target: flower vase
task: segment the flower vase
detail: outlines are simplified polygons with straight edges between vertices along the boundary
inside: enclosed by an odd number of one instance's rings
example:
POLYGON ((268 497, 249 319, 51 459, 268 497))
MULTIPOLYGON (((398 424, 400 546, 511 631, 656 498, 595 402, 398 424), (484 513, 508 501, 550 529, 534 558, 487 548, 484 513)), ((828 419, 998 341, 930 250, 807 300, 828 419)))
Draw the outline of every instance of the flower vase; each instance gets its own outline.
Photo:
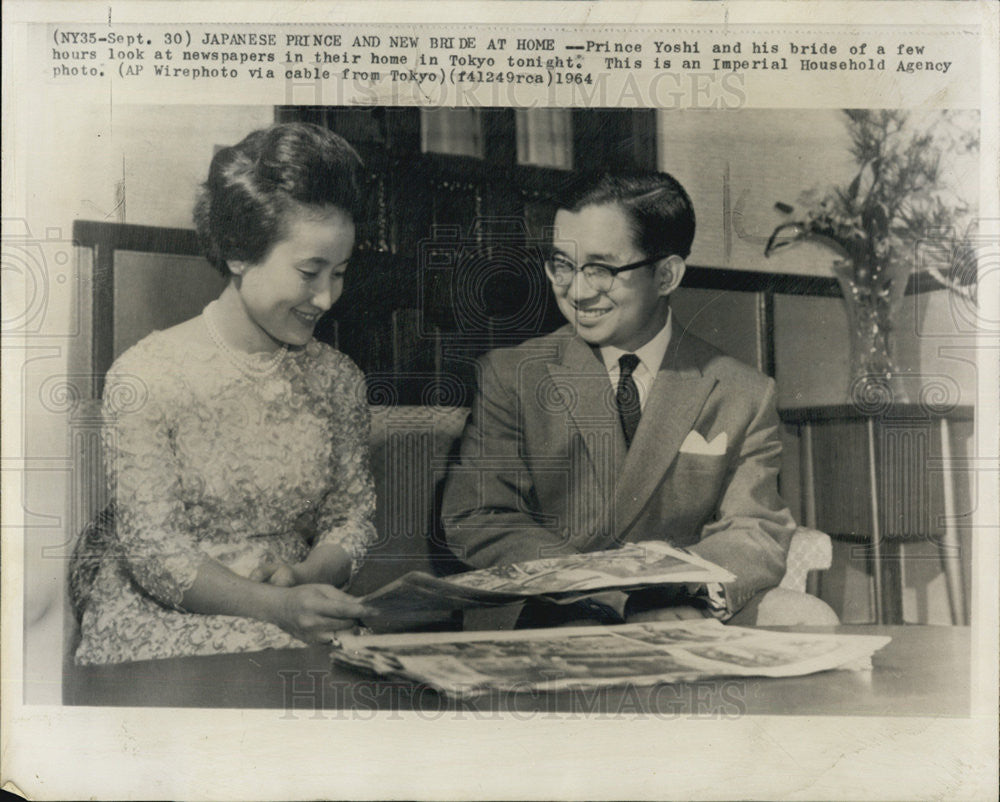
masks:
MULTIPOLYGON (((880 285, 858 279, 859 272, 849 265, 834 269, 840 284, 847 312, 850 352, 848 401, 862 412, 873 413, 884 411, 892 404, 907 403, 909 399, 903 376, 896 361, 895 350, 895 325, 905 289, 905 277, 890 278, 880 285)), ((860 271, 862 278, 866 272, 860 271)))

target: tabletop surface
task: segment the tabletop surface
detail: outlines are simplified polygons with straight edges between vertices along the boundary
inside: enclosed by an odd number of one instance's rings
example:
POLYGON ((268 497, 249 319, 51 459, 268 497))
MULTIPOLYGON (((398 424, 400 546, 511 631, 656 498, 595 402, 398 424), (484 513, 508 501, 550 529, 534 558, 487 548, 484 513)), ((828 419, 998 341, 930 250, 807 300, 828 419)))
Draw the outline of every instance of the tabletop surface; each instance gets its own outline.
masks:
POLYGON ((64 685, 64 703, 75 705, 286 709, 300 715, 319 710, 393 711, 462 709, 576 713, 645 714, 726 718, 751 714, 913 716, 969 716, 971 631, 964 627, 859 625, 822 628, 790 628, 794 631, 891 636, 892 641, 874 655, 871 671, 831 671, 789 678, 722 678, 697 682, 580 691, 497 693, 456 702, 426 687, 402 681, 389 681, 331 664, 328 646, 199 657, 143 661, 106 666, 71 667, 64 685))
POLYGON ((873 406, 867 410, 854 404, 822 404, 799 407, 786 407, 778 410, 779 417, 784 423, 797 424, 842 421, 863 421, 870 418, 888 423, 935 421, 943 418, 953 421, 971 421, 975 419, 975 408, 971 405, 944 405, 938 406, 928 403, 894 403, 881 406, 873 406))

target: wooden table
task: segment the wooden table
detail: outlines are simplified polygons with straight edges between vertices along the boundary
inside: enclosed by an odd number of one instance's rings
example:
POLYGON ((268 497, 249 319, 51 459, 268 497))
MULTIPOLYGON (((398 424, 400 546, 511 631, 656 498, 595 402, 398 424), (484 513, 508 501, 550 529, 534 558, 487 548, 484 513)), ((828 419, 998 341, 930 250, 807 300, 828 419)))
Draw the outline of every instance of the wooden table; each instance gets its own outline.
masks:
POLYGON ((892 642, 874 656, 872 671, 835 671, 790 678, 739 678, 656 686, 549 693, 506 693, 456 703, 428 688, 404 682, 385 681, 344 668, 331 666, 328 647, 145 661, 106 666, 73 667, 63 691, 65 704, 168 707, 279 708, 307 717, 323 710, 390 711, 502 710, 523 712, 596 713, 635 713, 671 717, 733 718, 747 714, 774 715, 968 716, 970 707, 970 630, 962 627, 894 626, 842 626, 830 628, 798 628, 794 631, 892 636, 892 642))

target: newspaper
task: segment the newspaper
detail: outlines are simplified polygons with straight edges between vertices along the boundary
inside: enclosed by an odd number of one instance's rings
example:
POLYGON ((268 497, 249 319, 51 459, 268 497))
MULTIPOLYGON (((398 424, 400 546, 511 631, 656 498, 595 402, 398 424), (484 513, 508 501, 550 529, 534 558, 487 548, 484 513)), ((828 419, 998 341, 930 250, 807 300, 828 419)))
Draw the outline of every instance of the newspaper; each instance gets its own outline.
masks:
POLYGON ((366 623, 391 622, 395 625, 425 623, 447 619, 453 611, 476 607, 502 605, 532 597, 543 597, 557 603, 570 603, 592 592, 615 589, 630 590, 654 585, 720 583, 733 581, 735 577, 728 571, 700 557, 657 540, 625 544, 619 549, 542 559, 472 571, 446 578, 437 578, 421 572, 411 572, 364 598, 364 603, 375 613, 366 623))
POLYGON ((549 691, 692 681, 733 676, 788 677, 844 668, 870 668, 870 656, 892 640, 884 636, 820 635, 780 632, 725 626, 713 619, 600 627, 528 630, 503 633, 423 634, 364 636, 344 635, 331 655, 335 662, 394 678, 423 683, 459 700, 493 691, 549 691))

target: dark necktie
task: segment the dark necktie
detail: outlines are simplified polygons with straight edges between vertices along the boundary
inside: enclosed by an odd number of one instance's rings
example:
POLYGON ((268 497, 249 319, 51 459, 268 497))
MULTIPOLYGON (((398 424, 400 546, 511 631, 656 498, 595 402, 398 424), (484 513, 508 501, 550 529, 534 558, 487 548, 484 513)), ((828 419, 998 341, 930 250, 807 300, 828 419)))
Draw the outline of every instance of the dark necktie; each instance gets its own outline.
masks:
POLYGON ((632 375, 641 360, 634 354, 624 354, 619 358, 620 374, 616 395, 616 402, 627 446, 630 446, 641 416, 640 400, 638 390, 632 375))

